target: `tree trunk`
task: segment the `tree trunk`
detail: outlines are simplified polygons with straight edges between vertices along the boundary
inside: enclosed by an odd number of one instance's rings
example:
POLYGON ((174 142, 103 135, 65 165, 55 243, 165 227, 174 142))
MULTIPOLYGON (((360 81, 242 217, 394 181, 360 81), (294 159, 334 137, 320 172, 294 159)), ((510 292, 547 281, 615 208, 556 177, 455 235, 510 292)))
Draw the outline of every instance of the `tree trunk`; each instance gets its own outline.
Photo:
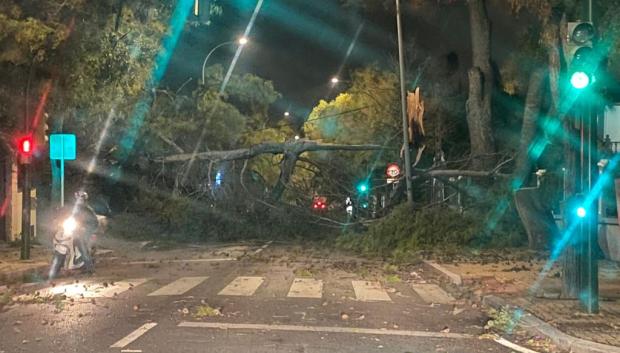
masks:
POLYGON ((514 198, 518 213, 528 236, 528 244, 530 249, 537 250, 548 249, 551 239, 557 239, 557 235, 559 234, 559 230, 555 222, 551 209, 540 188, 522 188, 516 191, 514 198))
POLYGON ((519 183, 518 187, 527 186, 531 177, 531 173, 534 161, 531 157, 533 152, 537 155, 533 148, 536 147, 533 143, 537 130, 537 124, 542 98, 542 90, 545 73, 543 69, 539 69, 534 71, 530 79, 525 104, 519 149, 516 161, 515 176, 515 180, 519 183))
POLYGON ((293 173, 298 158, 298 154, 291 152, 287 152, 283 154, 283 158, 280 164, 280 173, 279 178, 271 193, 271 200, 279 200, 284 192, 293 173))
POLYGON ((493 84, 493 73, 490 60, 490 26, 484 0, 468 0, 472 48, 472 60, 473 66, 469 71, 469 95, 467 103, 467 119, 470 135, 471 153, 473 157, 473 168, 478 169, 487 169, 495 163, 492 155, 495 151, 491 122, 491 104, 493 84))

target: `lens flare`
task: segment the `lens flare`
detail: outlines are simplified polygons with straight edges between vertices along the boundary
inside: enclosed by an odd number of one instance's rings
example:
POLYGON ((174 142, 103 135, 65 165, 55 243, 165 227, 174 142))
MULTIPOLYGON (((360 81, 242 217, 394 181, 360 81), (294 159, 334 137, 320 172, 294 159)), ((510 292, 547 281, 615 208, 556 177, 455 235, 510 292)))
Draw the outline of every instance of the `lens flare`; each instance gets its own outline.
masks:
POLYGON ((590 78, 586 73, 581 71, 577 71, 572 74, 570 80, 572 86, 577 89, 583 89, 587 87, 590 83, 590 78))
POLYGON ((77 227, 77 223, 74 217, 68 217, 63 223, 63 229, 66 234, 72 234, 75 230, 77 227))
POLYGON ((576 211, 577 216, 580 218, 585 218, 585 217, 587 213, 585 208, 583 207, 578 207, 576 211))

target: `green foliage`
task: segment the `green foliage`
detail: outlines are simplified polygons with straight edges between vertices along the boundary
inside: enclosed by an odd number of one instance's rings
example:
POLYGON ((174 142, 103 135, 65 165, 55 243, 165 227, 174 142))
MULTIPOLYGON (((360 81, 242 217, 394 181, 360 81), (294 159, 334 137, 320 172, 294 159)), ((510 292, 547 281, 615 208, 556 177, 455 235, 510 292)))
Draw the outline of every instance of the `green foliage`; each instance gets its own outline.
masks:
POLYGON ((321 166, 321 173, 314 182, 317 185, 322 185, 322 192, 329 194, 343 193, 343 185, 352 189, 356 179, 365 177, 374 168, 399 159, 398 155, 402 125, 399 113, 399 101, 398 78, 394 73, 369 67, 352 72, 350 87, 331 101, 321 101, 313 110, 304 126, 307 138, 331 143, 354 144, 375 144, 384 145, 388 149, 378 152, 320 152, 308 153, 308 157, 321 166))
POLYGON ((459 213, 451 209, 442 207, 428 208, 412 212, 410 206, 404 204, 397 207, 385 218, 371 225, 366 233, 362 234, 346 233, 338 238, 337 243, 339 247, 369 255, 387 257, 391 257, 398 261, 410 259, 415 253, 422 250, 445 249, 453 249, 467 245, 480 233, 480 221, 473 215, 459 213))
POLYGON ((488 314, 490 318, 485 326, 485 330, 491 330, 502 334, 505 333, 511 333, 518 322, 520 314, 518 312, 504 308, 499 309, 501 310, 490 309, 488 314))
POLYGON ((311 238, 327 235, 329 231, 312 223, 314 219, 302 213, 290 208, 272 208, 253 203, 245 197, 232 197, 225 202, 216 203, 208 200, 194 200, 184 197, 160 193, 153 190, 142 189, 130 208, 135 215, 149 218, 145 225, 149 232, 144 232, 135 225, 140 221, 131 218, 121 219, 124 224, 112 224, 112 233, 120 236, 129 238, 164 239, 176 241, 228 241, 244 239, 311 238))

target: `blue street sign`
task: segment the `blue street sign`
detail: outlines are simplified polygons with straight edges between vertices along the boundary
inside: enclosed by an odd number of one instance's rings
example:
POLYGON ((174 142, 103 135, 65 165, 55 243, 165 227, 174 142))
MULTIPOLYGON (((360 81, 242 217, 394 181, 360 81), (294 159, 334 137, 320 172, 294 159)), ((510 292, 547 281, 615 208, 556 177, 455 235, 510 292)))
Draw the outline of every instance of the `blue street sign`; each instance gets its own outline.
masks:
POLYGON ((76 138, 75 134, 51 134, 49 140, 49 144, 50 160, 76 160, 76 138))

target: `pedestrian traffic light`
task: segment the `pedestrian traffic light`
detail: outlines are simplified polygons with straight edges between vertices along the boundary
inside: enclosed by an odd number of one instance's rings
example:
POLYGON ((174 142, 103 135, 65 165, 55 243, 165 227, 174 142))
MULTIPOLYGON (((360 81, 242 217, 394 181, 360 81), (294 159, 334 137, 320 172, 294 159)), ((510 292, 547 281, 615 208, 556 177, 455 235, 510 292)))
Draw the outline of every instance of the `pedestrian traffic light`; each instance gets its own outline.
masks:
POLYGON ((31 163, 31 158, 35 148, 35 144, 31 135, 27 135, 22 137, 17 140, 17 146, 18 156, 21 164, 31 163))
POLYGON ((568 51, 567 59, 569 70, 569 80, 572 87, 578 90, 584 89, 590 86, 595 80, 595 74, 600 60, 598 60, 594 48, 595 30, 593 24, 589 22, 570 22, 568 25, 567 51, 568 51))

